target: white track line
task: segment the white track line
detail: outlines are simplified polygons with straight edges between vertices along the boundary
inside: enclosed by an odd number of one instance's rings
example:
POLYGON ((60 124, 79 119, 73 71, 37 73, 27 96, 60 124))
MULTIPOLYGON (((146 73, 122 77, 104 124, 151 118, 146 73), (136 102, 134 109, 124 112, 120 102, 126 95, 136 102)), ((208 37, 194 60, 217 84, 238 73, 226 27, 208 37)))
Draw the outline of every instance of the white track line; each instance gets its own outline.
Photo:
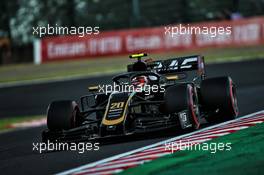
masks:
POLYGON ((116 170, 105 171, 97 173, 93 173, 93 175, 106 175, 118 173, 123 171, 123 169, 114 169, 116 170))
POLYGON ((65 175, 74 173, 78 173, 86 169, 108 162, 133 154, 149 149, 159 146, 166 144, 164 143, 172 142, 176 140, 178 140, 184 137, 190 136, 192 135, 201 133, 207 130, 215 128, 237 121, 251 117, 259 114, 263 114, 264 112, 264 110, 261 111, 257 112, 256 112, 230 121, 225 122, 212 126, 196 131, 179 136, 153 144, 139 148, 134 150, 117 155, 107 158, 91 163, 75 168, 56 174, 59 175, 65 175))
MULTIPOLYGON (((116 164, 127 162, 126 163, 128 162, 141 161, 147 162, 152 160, 156 158, 150 157, 152 158, 147 158, 141 157, 139 158, 125 159, 121 159, 116 161, 112 161, 107 163, 105 163, 101 165, 95 166, 97 167, 101 167, 103 166, 116 164)), ((147 155, 146 157, 148 157, 147 155)))

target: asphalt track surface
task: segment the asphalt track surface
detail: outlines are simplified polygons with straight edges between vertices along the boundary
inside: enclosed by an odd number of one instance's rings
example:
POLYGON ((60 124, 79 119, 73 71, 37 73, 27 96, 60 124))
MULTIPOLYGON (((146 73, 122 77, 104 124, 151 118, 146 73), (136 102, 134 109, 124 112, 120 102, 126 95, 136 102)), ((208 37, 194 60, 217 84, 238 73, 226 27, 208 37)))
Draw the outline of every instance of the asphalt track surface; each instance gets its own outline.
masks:
MULTIPOLYGON (((66 151, 41 154, 33 150, 32 142, 40 142, 40 133, 46 126, 41 127, 0 134, 0 174, 53 174, 95 161, 144 146, 172 137, 173 136, 165 136, 149 137, 147 134, 145 137, 135 140, 133 139, 101 146, 99 151, 90 151, 80 154, 76 152, 66 151)), ((20 115, 32 115, 45 113, 48 103, 53 100, 58 99, 70 99, 77 100, 82 95, 87 93, 87 86, 96 84, 109 82, 111 76, 106 76, 63 82, 53 83, 5 88, 0 88, 0 105, 1 117, 10 117, 20 115)), ((240 111, 240 116, 262 110, 264 109, 264 60, 249 61, 207 65, 207 71, 208 77, 230 75, 233 79, 237 86, 237 92, 240 111)))

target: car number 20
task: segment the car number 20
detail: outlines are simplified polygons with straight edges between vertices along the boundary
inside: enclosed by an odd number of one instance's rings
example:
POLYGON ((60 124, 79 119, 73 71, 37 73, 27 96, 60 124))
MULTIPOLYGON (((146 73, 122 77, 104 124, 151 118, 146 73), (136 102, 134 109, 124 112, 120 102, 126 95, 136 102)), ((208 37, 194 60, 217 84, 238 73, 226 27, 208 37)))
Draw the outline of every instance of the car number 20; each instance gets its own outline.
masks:
POLYGON ((115 109, 119 109, 124 107, 124 102, 114 102, 116 103, 111 103, 110 109, 113 109, 111 110, 115 109))

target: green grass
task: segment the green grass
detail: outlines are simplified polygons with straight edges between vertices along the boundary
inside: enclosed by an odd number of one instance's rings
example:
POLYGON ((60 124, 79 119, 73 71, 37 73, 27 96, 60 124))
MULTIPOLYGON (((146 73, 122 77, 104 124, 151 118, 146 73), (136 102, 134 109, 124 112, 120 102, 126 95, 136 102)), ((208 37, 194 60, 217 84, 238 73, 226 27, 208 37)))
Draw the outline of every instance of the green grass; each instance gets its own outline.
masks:
POLYGON ((165 157, 157 159, 153 161, 137 167, 129 169, 121 173, 122 175, 133 174, 139 174, 144 175, 149 174, 180 175, 184 174, 193 175, 201 174, 216 175, 220 174, 231 175, 246 175, 250 174, 253 175, 264 174, 264 133, 264 124, 260 124, 250 128, 236 132, 236 133, 214 139, 206 143, 226 143, 231 142, 232 149, 229 151, 219 151, 214 154, 209 151, 200 151, 196 150, 188 151, 189 150, 180 151, 165 157))
POLYGON ((0 131, 5 130, 11 129, 10 126, 11 124, 24 122, 32 120, 42 119, 45 116, 22 116, 18 117, 6 118, 0 119, 0 131))
MULTIPOLYGON (((93 58, 82 60, 71 61, 57 62, 39 65, 29 64, 9 65, 0 67, 0 83, 13 82, 29 80, 36 80, 43 79, 47 80, 56 78, 60 78, 83 76, 89 76, 101 74, 120 72, 126 70, 126 65, 133 61, 129 60, 127 55, 122 56, 115 56, 109 57, 93 58)), ((179 56, 196 54, 200 54, 205 56, 205 62, 213 62, 232 61, 249 59, 264 58, 264 52, 263 45, 260 46, 256 46, 237 48, 216 48, 193 50, 189 51, 173 52, 162 53, 160 54, 150 53, 150 57, 155 59, 168 58, 179 56)))

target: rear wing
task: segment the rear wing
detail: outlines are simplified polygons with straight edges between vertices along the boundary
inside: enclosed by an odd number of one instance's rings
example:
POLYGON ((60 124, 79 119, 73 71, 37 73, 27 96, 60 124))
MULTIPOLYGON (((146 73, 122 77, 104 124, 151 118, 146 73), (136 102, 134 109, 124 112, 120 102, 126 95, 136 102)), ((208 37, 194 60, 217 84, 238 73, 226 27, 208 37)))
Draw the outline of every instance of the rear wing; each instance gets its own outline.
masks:
POLYGON ((205 75, 204 57, 199 55, 194 55, 192 56, 180 57, 171 59, 154 61, 149 63, 147 63, 148 68, 153 71, 155 71, 160 74, 169 74, 185 72, 190 71, 197 71, 197 74, 200 75, 205 75))
POLYGON ((175 58, 164 60, 160 60, 147 63, 148 69, 148 70, 156 72, 156 73, 164 75, 167 79, 168 80, 180 82, 193 81, 199 82, 205 78, 205 70, 204 57, 199 55, 195 55, 191 56, 188 56, 175 58))
MULTIPOLYGON (((156 72, 156 73, 164 75, 170 79, 172 76, 174 81, 175 79, 180 80, 190 80, 190 81, 199 77, 202 79, 204 79, 206 75, 205 74, 205 70, 204 57, 200 55, 191 55, 193 56, 178 57, 164 60, 160 60, 154 61, 151 59, 144 61, 144 62, 146 66, 145 71, 149 71, 156 72)), ((133 72, 133 65, 143 61, 139 60, 139 61, 133 64, 128 65, 127 67, 127 71, 129 72, 133 72)))

